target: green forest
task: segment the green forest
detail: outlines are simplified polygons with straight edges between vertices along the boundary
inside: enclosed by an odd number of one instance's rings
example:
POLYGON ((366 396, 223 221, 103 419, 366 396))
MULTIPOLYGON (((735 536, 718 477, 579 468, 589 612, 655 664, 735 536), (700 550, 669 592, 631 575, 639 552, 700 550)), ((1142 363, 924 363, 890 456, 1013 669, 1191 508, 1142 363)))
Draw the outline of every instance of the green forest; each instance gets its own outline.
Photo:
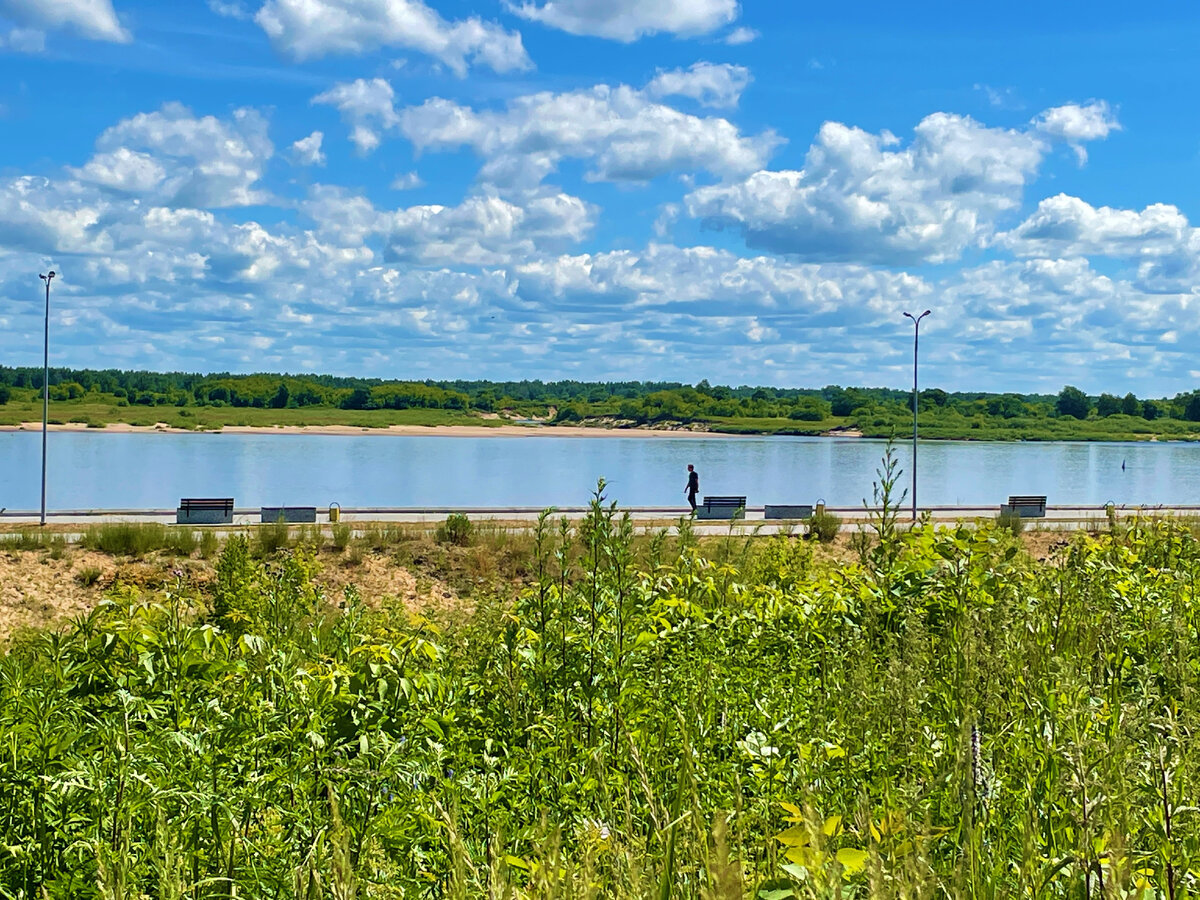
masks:
MULTIPOLYGON (((153 424, 159 421, 182 428, 218 428, 224 425, 350 424, 377 428, 391 424, 481 424, 514 421, 618 427, 682 427, 728 433, 822 434, 836 429, 883 437, 912 428, 912 394, 902 389, 830 386, 808 389, 655 382, 403 381, 311 375, 158 373, 114 370, 55 369, 49 370, 53 420, 60 422, 153 424)), ((932 387, 919 392, 920 424, 924 437, 994 440, 1200 438, 1200 390, 1167 398, 1140 398, 1132 394, 1090 396, 1070 385, 1056 394, 951 392, 932 387)), ((40 418, 42 369, 0 367, 0 425, 40 418)))

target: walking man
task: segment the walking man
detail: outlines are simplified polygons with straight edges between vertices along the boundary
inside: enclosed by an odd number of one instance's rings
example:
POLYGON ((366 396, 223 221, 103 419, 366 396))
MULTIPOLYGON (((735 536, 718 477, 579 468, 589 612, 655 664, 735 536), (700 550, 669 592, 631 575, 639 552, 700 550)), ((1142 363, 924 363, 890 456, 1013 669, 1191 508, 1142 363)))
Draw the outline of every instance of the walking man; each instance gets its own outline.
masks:
POLYGON ((696 496, 699 491, 699 477, 692 464, 687 465, 688 473, 688 479, 685 491, 693 513, 697 509, 696 496))

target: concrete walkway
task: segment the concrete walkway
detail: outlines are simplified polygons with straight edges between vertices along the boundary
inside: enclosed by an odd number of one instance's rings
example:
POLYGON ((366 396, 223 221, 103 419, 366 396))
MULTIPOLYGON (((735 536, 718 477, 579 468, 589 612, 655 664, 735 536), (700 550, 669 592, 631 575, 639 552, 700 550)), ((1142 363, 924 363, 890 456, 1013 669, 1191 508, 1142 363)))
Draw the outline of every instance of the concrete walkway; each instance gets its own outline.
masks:
MULTIPOLYGON (((397 507, 393 508, 348 508, 341 510, 341 522, 359 527, 372 523, 438 524, 451 514, 464 514, 474 521, 519 526, 532 524, 543 510, 538 507, 500 507, 478 508, 450 507, 397 507)), ((116 522, 175 524, 175 509, 109 509, 105 510, 56 510, 47 512, 47 525, 55 530, 65 530, 63 526, 85 527, 116 522)), ((1069 530, 1101 526, 1109 521, 1105 507, 1094 506, 1049 506, 1045 518, 1026 519, 1027 527, 1069 530)), ((756 530, 765 535, 795 528, 802 523, 763 519, 763 507, 748 507, 743 521, 695 521, 697 533, 716 534, 756 530)), ((999 507, 923 507, 935 525, 946 526, 962 521, 994 520, 999 507)), ((1113 508, 1117 518, 1148 517, 1200 518, 1200 506, 1121 506, 1113 508)), ((669 527, 688 514, 687 508, 671 507, 624 507, 640 525, 669 527)), ((21 530, 39 526, 38 511, 0 511, 0 531, 21 530)), ((847 531, 867 526, 873 511, 859 507, 828 507, 829 512, 841 518, 847 531)), ((235 509, 233 527, 260 525, 260 511, 258 507, 235 509)), ((557 507, 552 518, 580 519, 587 513, 587 507, 557 507)), ((326 527, 331 523, 328 511, 318 511, 318 524, 326 527)), ((910 512, 901 510, 900 523, 910 522, 910 512)))

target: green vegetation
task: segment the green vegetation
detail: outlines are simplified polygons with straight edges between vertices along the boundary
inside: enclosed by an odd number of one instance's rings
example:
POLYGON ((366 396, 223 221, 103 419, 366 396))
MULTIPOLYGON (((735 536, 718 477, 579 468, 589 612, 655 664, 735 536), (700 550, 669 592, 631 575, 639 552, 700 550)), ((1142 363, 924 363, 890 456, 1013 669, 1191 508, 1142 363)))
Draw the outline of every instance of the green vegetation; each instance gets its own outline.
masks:
POLYGON ((462 514, 451 514, 443 524, 439 526, 436 532, 436 536, 439 543, 453 544, 457 546, 466 546, 470 544, 473 530, 473 525, 467 516, 462 514))
MULTIPOLYGON (((0 898, 418 897, 643 898, 1183 898, 1200 892, 1200 751, 1200 667, 1196 659, 1200 540, 1183 524, 1145 523, 1066 541, 1051 561, 1036 561, 1005 528, 899 531, 894 506, 883 509, 853 563, 816 563, 813 541, 732 536, 700 545, 684 520, 678 534, 635 535, 632 520, 604 500, 602 484, 586 517, 575 526, 545 514, 520 544, 524 570, 509 592, 479 593, 470 606, 420 616, 365 603, 354 589, 326 598, 316 582, 317 556, 300 546, 257 558, 242 536, 227 541, 210 582, 190 583, 183 571, 158 592, 114 587, 102 605, 64 631, 15 639, 0 662, 0 898)), ((420 544, 412 535, 383 529, 373 539, 383 553, 420 544)), ((876 493, 890 502, 898 473, 886 461, 876 493)), ((506 540, 478 529, 468 555, 506 540)))
POLYGON ((841 529, 843 523, 840 517, 823 509, 817 509, 813 514, 809 522, 810 533, 814 535, 823 543, 828 543, 835 540, 841 529))
MULTIPOLYGON (((908 391, 880 388, 845 388, 835 385, 810 389, 643 382, 514 382, 450 381, 403 382, 321 376, 198 374, 52 369, 50 391, 56 419, 100 427, 113 421, 150 427, 160 422, 182 429, 218 429, 224 426, 327 425, 380 428, 390 425, 498 425, 507 420, 619 427, 693 428, 727 433, 822 434, 838 428, 881 438, 911 429, 912 399, 908 391)), ((951 393, 935 388, 920 392, 921 435, 935 439, 1012 440, 1077 440, 1200 439, 1200 390, 1155 400, 1105 394, 1093 398, 1069 385, 1057 395, 963 392, 951 393)), ((41 369, 0 367, 0 425, 41 419, 41 369)))
POLYGON ((95 526, 87 530, 82 537, 81 544, 85 547, 116 556, 140 557, 157 550, 162 550, 181 555, 189 555, 197 549, 198 541, 193 529, 189 527, 176 527, 147 523, 113 523, 95 526))
POLYGON ((18 551, 63 548, 66 543, 65 538, 61 535, 36 529, 23 529, 18 531, 6 533, 0 533, 0 550, 18 551))

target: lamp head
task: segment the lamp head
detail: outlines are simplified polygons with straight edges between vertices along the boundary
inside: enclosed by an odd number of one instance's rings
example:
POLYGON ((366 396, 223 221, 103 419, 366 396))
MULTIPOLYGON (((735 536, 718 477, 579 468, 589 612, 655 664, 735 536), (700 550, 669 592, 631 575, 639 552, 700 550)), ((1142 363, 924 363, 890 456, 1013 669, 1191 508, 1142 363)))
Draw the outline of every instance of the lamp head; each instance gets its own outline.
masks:
MULTIPOLYGON (((922 317, 926 316, 931 314, 931 310, 927 309, 922 313, 922 317)), ((50 274, 53 276, 53 273, 50 274)))

